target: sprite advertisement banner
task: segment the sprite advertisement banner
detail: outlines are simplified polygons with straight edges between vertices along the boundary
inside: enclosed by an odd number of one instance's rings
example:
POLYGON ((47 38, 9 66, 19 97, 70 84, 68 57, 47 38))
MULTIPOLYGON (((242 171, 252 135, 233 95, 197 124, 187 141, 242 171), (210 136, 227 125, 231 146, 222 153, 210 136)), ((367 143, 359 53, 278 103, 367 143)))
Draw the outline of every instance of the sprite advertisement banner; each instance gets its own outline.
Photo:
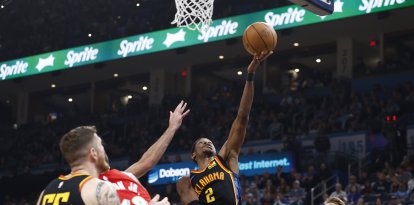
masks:
MULTIPOLYGON (((247 176, 251 176, 264 174, 266 172, 271 173, 275 173, 278 166, 282 166, 283 172, 290 172, 294 165, 293 158, 291 153, 272 153, 274 154, 247 155, 239 157, 239 166, 240 174, 247 176)), ((193 171, 198 169, 197 165, 193 162, 181 162, 179 163, 175 163, 163 164, 155 166, 150 172, 148 176, 148 180, 149 184, 155 185, 159 185, 164 184, 173 183, 183 176, 189 176, 192 169, 193 171)))
POLYGON ((78 66, 151 53, 227 39, 241 36, 247 26, 254 22, 266 22, 274 27, 276 30, 324 22, 356 16, 413 6, 414 0, 335 0, 334 5, 335 10, 333 14, 328 16, 318 16, 302 8, 295 5, 288 6, 247 14, 237 16, 214 20, 209 29, 203 32, 191 31, 185 28, 174 28, 142 34, 84 46, 73 48, 22 58, 0 63, 0 80, 4 80, 48 72, 63 69, 70 69, 78 66))

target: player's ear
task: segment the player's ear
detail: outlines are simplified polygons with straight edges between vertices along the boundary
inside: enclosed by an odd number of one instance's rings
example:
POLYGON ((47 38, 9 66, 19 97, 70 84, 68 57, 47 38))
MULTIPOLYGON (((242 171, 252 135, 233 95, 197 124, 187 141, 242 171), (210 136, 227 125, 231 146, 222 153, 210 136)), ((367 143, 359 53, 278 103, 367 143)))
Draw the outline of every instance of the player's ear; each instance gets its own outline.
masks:
POLYGON ((89 157, 92 159, 96 161, 98 157, 98 155, 97 150, 93 147, 91 147, 88 152, 89 157))

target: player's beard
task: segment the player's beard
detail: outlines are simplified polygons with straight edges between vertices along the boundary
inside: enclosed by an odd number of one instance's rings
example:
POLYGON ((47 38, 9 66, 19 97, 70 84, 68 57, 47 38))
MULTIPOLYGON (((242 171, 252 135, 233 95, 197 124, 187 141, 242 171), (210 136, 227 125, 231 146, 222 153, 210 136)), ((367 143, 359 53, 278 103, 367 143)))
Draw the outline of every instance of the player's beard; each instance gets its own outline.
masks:
POLYGON ((105 152, 105 161, 106 171, 110 169, 109 160, 108 156, 105 152))
POLYGON ((101 160, 100 158, 98 164, 98 169, 100 173, 102 173, 108 171, 110 168, 109 164, 109 160, 107 155, 106 152, 104 156, 101 160))

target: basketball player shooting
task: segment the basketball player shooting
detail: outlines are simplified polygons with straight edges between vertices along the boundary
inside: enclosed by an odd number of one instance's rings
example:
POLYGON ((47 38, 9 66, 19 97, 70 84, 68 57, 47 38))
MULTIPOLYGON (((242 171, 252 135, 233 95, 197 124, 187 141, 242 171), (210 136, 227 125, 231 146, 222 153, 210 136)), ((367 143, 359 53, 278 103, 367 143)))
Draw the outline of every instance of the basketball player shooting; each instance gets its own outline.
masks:
POLYGON ((222 147, 218 154, 212 142, 206 138, 201 138, 195 141, 191 151, 193 161, 197 164, 200 169, 191 171, 190 177, 183 177, 177 183, 177 190, 184 205, 210 204, 213 205, 232 205, 241 204, 241 196, 238 175, 239 171, 238 162, 238 158, 242 145, 244 141, 254 94, 253 80, 255 71, 260 63, 273 53, 272 51, 266 51, 255 55, 247 69, 247 77, 236 119, 234 120, 227 140, 222 147))

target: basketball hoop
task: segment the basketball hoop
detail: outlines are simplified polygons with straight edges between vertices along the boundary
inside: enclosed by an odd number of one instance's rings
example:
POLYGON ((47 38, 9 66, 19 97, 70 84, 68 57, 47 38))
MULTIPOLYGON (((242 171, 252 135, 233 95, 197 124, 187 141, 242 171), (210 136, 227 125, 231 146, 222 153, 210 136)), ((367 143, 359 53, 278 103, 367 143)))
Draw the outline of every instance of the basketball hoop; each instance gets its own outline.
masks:
POLYGON ((206 31, 212 21, 213 8, 214 0, 175 0, 176 4, 177 13, 175 15, 175 19, 170 24, 177 24, 177 27, 186 27, 191 30, 206 31))

